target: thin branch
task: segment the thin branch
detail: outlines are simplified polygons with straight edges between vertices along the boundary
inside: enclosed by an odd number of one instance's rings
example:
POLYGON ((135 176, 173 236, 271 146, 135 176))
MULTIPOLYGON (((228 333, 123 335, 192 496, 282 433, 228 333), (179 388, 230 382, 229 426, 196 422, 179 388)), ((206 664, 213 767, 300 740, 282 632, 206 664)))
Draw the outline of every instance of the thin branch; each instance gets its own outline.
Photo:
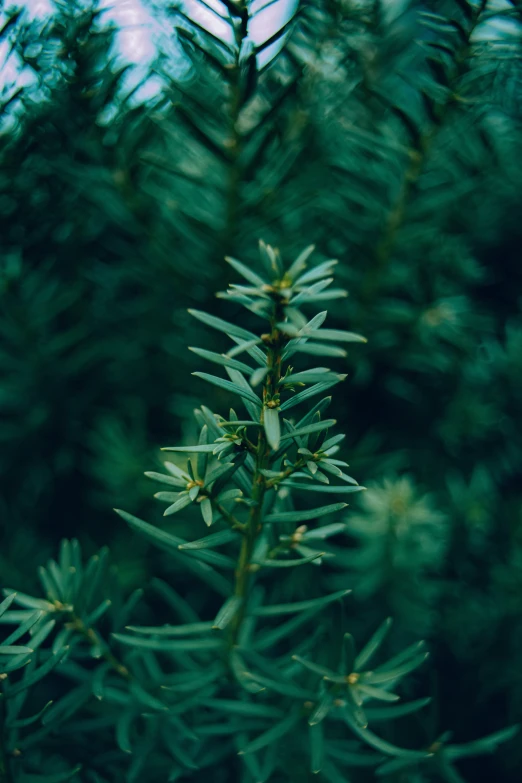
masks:
MULTIPOLYGON (((243 538, 237 566, 234 595, 242 599, 242 604, 233 624, 230 639, 231 649, 236 645, 248 602, 251 574, 251 560, 256 542, 262 530, 262 509, 264 497, 267 490, 267 484, 263 471, 270 467, 270 451, 267 441, 264 427, 262 425, 259 430, 254 472, 252 482, 252 499, 254 503, 251 507, 243 538)), ((267 365, 268 371, 263 386, 263 402, 271 400, 281 378, 282 356, 284 345, 284 337, 277 328, 277 324, 284 316, 279 303, 274 303, 274 311, 271 320, 270 336, 267 342, 267 365)), ((263 424, 263 408, 260 415, 260 423, 263 424)))
POLYGON ((373 299, 376 295, 383 268, 391 257, 397 235, 404 221, 409 204, 423 170, 434 140, 442 126, 450 108, 454 102, 453 88, 465 70, 472 35, 479 23, 487 4, 487 0, 481 0, 480 6, 476 9, 470 22, 463 45, 455 54, 455 72, 448 78, 448 98, 442 103, 437 105, 436 110, 433 114, 431 127, 427 132, 418 136, 415 146, 410 152, 410 161, 404 172, 403 179, 394 204, 389 212, 383 231, 374 251, 374 263, 368 265, 368 274, 361 291, 361 299, 373 299))

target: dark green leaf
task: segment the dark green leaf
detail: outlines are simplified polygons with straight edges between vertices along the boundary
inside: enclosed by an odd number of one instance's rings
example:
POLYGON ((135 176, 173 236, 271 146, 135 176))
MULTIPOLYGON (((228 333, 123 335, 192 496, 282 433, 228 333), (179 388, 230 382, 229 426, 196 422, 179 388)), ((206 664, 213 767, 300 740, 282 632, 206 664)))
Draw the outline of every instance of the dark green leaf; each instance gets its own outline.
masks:
POLYGON ((264 427, 268 443, 272 449, 277 450, 279 447, 281 436, 279 413, 277 409, 265 407, 263 414, 264 427))
POLYGON ((179 479, 172 476, 167 475, 154 472, 146 472, 145 475, 153 480, 178 488, 183 489, 187 486, 186 485, 190 480, 189 476, 179 479))
POLYGON ((48 674, 56 667, 57 667, 67 654, 68 648, 67 647, 50 656, 43 665, 24 676, 23 679, 14 685, 10 685, 6 695, 9 698, 29 688, 48 674))
POLYGON ((258 396, 250 389, 244 388, 236 384, 221 378, 217 376, 213 376, 206 373, 198 372, 194 372, 193 375, 207 381, 212 384, 242 397, 250 402, 260 406, 261 402, 258 396))
POLYGON ((130 682, 130 691, 139 704, 149 710, 164 712, 168 709, 167 705, 151 694, 146 691, 136 680, 130 682))
POLYGON ((354 670, 359 671, 367 664, 381 645, 390 630, 392 623, 392 618, 389 617, 381 624, 355 659, 354 670))
POLYGON ((49 725, 62 724, 68 720, 84 706, 91 698, 91 688, 87 685, 82 685, 72 689, 66 694, 60 698, 58 702, 55 702, 49 710, 45 714, 42 721, 44 725, 49 725))
POLYGON ((343 380, 346 376, 339 375, 335 381, 318 383, 296 394, 291 398, 282 403, 280 407, 281 412, 288 410, 298 404, 305 401, 318 394, 320 394, 343 380))
POLYGON ((177 639, 173 640, 157 639, 148 639, 140 637, 135 637, 122 634, 113 634, 113 638, 121 643, 131 647, 155 650, 160 652, 183 651, 192 651, 217 650, 222 646, 223 642, 219 638, 201 639, 177 639))
POLYGON ((359 342, 366 343, 368 339, 358 334, 350 332, 338 330, 324 329, 319 329, 314 331, 306 332, 306 336, 312 339, 317 339, 329 341, 352 342, 359 342))
POLYGON ((116 740, 119 748, 125 753, 132 753, 132 748, 130 738, 130 729, 135 716, 132 711, 122 711, 118 717, 116 724, 116 740))
POLYGON ((322 263, 306 272, 295 281, 295 287, 302 287, 328 276, 332 274, 334 268, 339 262, 335 260, 329 260, 322 263))
POLYGON ((206 706, 211 709, 214 709, 221 713, 237 714, 243 716, 274 718, 278 718, 282 715, 281 710, 269 705, 260 704, 250 701, 244 701, 215 698, 211 698, 206 702, 206 706))
POLYGON ((231 596, 223 605, 219 611, 215 619, 212 628, 218 630, 223 630, 233 621, 240 609, 243 603, 243 598, 239 596, 231 596))
POLYGON ((317 368, 315 369, 291 374, 281 379, 280 384, 287 386, 298 384, 337 382, 341 380, 345 377, 337 373, 332 372, 325 368, 317 368))
POLYGON ((326 596, 297 602, 273 605, 260 606, 253 610, 252 614, 256 616, 275 616, 283 614, 306 611, 310 609, 320 609, 333 602, 341 599, 352 592, 350 590, 341 590, 326 596))
MULTIPOLYGON (((346 532, 347 528, 347 525, 343 523, 333 523, 311 530, 307 531, 303 535, 303 541, 319 540, 323 540, 331 536, 346 532)), ((338 504, 343 506, 346 504, 338 504)))
POLYGON ((172 515, 185 508, 193 502, 193 500, 189 493, 185 492, 181 492, 177 497, 174 503, 167 508, 164 512, 164 516, 168 516, 172 515))
POLYGON ((304 491, 311 491, 338 494, 348 494, 365 490, 366 488, 361 486, 331 485, 320 485, 313 483, 298 482, 293 480, 286 479, 281 484, 281 486, 286 486, 295 488, 304 491))
POLYGON ((255 650, 266 650, 278 643, 283 639, 290 638, 295 631, 310 621, 322 608, 314 608, 297 614, 289 620, 268 631, 264 630, 255 640, 253 646, 255 650))
POLYGON ((255 286, 263 287, 267 282, 253 271, 247 266, 241 262, 231 257, 227 256, 225 259, 238 273, 255 286))
POLYGON ((392 681, 396 679, 401 678, 423 664, 429 656, 428 652, 413 658, 409 661, 396 668, 386 671, 364 673, 364 684, 379 684, 392 681))
POLYGON ((329 677, 333 674, 331 670, 312 661, 307 660, 298 655, 295 655, 291 658, 299 663, 303 666, 303 667, 317 675, 322 678, 329 677))
POLYGON ((219 546, 239 540, 239 535, 236 531, 227 529, 210 535, 195 541, 189 541, 179 545, 177 549, 184 550, 205 549, 219 546))
POLYGON ((356 655, 355 652, 355 643, 353 637, 350 633, 345 633, 343 637, 341 659, 341 670, 344 676, 353 672, 354 668, 354 663, 356 655))
POLYGON ((428 758, 434 754, 427 751, 416 751, 400 748, 382 739, 369 730, 360 726, 351 715, 349 709, 344 709, 343 715, 347 724, 358 737, 364 742, 384 754, 389 755, 416 760, 422 760, 428 758))
POLYGON ((390 702, 394 702, 400 699, 399 695, 386 691, 382 689, 372 687, 367 685, 363 682, 362 682, 357 686, 361 693, 370 698, 383 701, 390 702))
POLYGON ((1 642, 0 649, 10 645, 19 640, 28 630, 34 626, 34 625, 44 614, 40 611, 36 611, 29 616, 20 626, 1 642))
MULTIPOLYGON (((251 677, 247 669, 244 661, 236 648, 230 652, 230 667, 233 674, 241 688, 250 693, 258 693, 264 691, 264 687, 256 683, 251 677)), ((240 635, 243 640, 245 637, 245 622, 242 622, 240 630, 240 635)))
POLYGON ((2 644, 0 647, 0 655, 16 655, 29 654, 33 652, 33 649, 28 647, 23 646, 7 645, 2 644))
POLYGON ((54 774, 42 775, 23 773, 19 778, 19 783, 64 783, 74 777, 81 769, 81 764, 71 770, 54 774))
POLYGON ((211 631, 213 627, 212 622, 201 622, 174 626, 176 625, 150 626, 127 626, 126 629, 138 634, 149 635, 154 635, 172 637, 177 637, 193 635, 211 631))
POLYGON ((333 419, 326 419, 324 420, 309 424, 295 429, 290 432, 286 432, 282 435, 281 440, 302 436, 322 431, 323 430, 335 425, 337 420, 333 419))
POLYGON ((53 703, 52 701, 48 701, 44 706, 39 712, 32 716, 27 718, 18 719, 6 722, 6 727, 10 729, 17 729, 24 728, 38 721, 44 713, 53 703))
POLYGON ((519 733, 520 727, 518 724, 504 729, 487 736, 471 742, 459 745, 451 745, 446 748, 445 755, 451 759, 458 759, 471 756, 494 752, 499 744, 510 741, 519 733))
POLYGON ((312 561, 325 555, 323 551, 310 556, 302 558, 282 560, 270 559, 266 559, 260 560, 252 564, 262 567, 267 567, 284 568, 300 566, 312 562, 312 561))
POLYGON ((313 774, 318 774, 322 768, 324 756, 324 741, 323 726, 321 722, 309 724, 309 735, 311 764, 311 770, 313 774))
POLYGON ((293 282, 306 268, 308 259, 315 249, 315 245, 310 245, 301 252, 290 266, 286 274, 293 282))
POLYGON ((269 677, 264 674, 254 673, 247 672, 247 677, 257 684, 262 686, 271 691, 300 700, 313 700, 315 696, 312 691, 307 690, 295 683, 287 676, 281 675, 281 679, 276 679, 277 673, 273 677, 269 677))
MULTIPOLYGON (((305 511, 281 512, 275 512, 270 514, 265 517, 265 522, 299 522, 319 518, 328 514, 334 513, 347 507, 347 504, 341 502, 305 511)), ((320 538, 324 538, 328 533, 324 527, 325 535, 316 535, 311 537, 320 538)), ((317 534, 323 529, 320 528, 316 531, 310 531, 317 534)), ((341 529, 345 529, 345 525, 341 525, 341 529)))
POLYGON ((395 758, 383 764, 377 769, 375 774, 379 776, 386 775, 413 767, 418 764, 418 760, 413 759, 395 758))
POLYGON ((288 716, 273 726, 268 730, 249 743, 240 753, 240 755, 257 751, 268 745, 271 745, 279 740, 291 731, 301 718, 297 712, 291 712, 288 716))
POLYGON ((264 380, 267 375, 269 371, 269 367, 258 367, 250 376, 250 385, 253 387, 257 386, 264 380))
POLYGON ((309 343, 304 341, 297 341, 294 345, 289 344, 289 348, 291 347, 292 352, 295 352, 324 357, 328 356, 331 357, 343 358, 347 356, 347 352, 342 348, 321 343, 309 343))
POLYGON ((259 342, 259 338, 254 334, 242 328, 221 319, 198 310, 189 309, 189 313, 208 326, 217 330, 223 332, 229 336, 234 336, 242 340, 259 342))
POLYGON ((160 686, 167 690, 171 690, 177 693, 193 693, 201 689, 210 684, 220 677, 225 671, 222 664, 218 663, 217 665, 209 668, 202 672, 197 671, 192 673, 183 673, 180 679, 173 680, 174 676, 167 679, 167 684, 160 686))
POLYGON ((424 640, 410 645, 387 661, 374 668, 374 671, 380 672, 383 671, 388 671, 395 668, 408 660, 424 651, 426 646, 424 640))
POLYGON ((200 453, 213 453, 216 447, 215 443, 210 444, 202 444, 191 446, 186 446, 164 447, 160 450, 165 451, 177 452, 200 453))
MULTIPOLYGON (((5 599, 0 603, 0 617, 2 617, 9 608, 17 596, 17 593, 14 591, 9 593, 5 599)), ((8 591, 3 591, 6 592, 8 591)))
POLYGON ((224 354, 220 354, 199 348, 189 347, 189 350, 202 358, 222 366, 227 366, 245 373, 250 374, 254 372, 252 368, 242 362, 232 358, 224 354))
POLYGON ((234 357, 246 351, 258 364, 263 369, 266 365, 267 358, 265 353, 258 347, 262 342, 261 338, 258 338, 246 341, 232 336, 232 340, 236 343, 236 347, 231 349, 227 352, 227 356, 234 357))
POLYGON ((180 544, 187 543, 182 539, 174 536, 124 511, 118 509, 114 509, 131 527, 147 537, 152 542, 165 548, 177 551, 180 544))
POLYGON ((211 485, 221 477, 232 469, 235 468, 235 464, 232 462, 227 462, 218 464, 213 467, 206 473, 204 481, 205 481, 205 487, 209 487, 211 485))
POLYGON ((308 721, 310 727, 318 724, 325 719, 329 712, 334 700, 334 695, 330 689, 325 689, 324 693, 310 716, 308 721))
POLYGON ((431 701, 431 697, 428 697, 403 704, 390 707, 385 707, 381 708, 377 707, 370 707, 367 709, 367 713, 369 720, 379 722, 399 718, 417 711, 428 705, 431 701))

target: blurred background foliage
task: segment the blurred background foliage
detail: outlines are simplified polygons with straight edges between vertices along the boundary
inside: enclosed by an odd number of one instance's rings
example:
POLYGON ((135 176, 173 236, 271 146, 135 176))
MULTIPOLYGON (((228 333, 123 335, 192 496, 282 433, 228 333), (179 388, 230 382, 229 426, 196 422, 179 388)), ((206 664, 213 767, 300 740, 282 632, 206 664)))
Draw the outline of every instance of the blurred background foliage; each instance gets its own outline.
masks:
MULTIPOLYGON (((165 563, 137 542, 110 511, 114 506, 130 508, 140 516, 155 514, 143 470, 158 464, 157 447, 192 435, 192 409, 202 401, 218 409, 228 402, 189 376, 198 367, 186 344, 211 346, 185 312, 188 306, 223 313, 213 291, 226 286, 225 253, 252 262, 259 237, 279 247, 286 258, 313 242, 320 256, 339 258, 338 278, 351 295, 331 310, 331 324, 367 335, 368 345, 354 347, 346 363, 349 377, 334 403, 335 415, 346 432, 351 472, 371 488, 347 515, 352 545, 322 577, 329 588, 354 587, 352 623, 364 632, 390 612, 405 640, 424 633, 433 651, 432 684, 444 720, 465 740, 522 719, 522 480, 522 333, 519 250, 522 240, 522 8, 509 0, 303 0, 297 7, 286 0, 252 0, 235 30, 227 21, 227 1, 143 2, 153 23, 139 23, 154 45, 154 57, 137 65, 118 42, 122 31, 103 3, 55 0, 44 13, 35 13, 37 3, 8 6, 2 11, 0 105, 0 437, 1 512, 0 573, 3 584, 31 590, 38 564, 53 552, 61 535, 78 537, 88 551, 108 543, 127 589, 142 586, 151 575, 168 576, 165 563)), ((514 750, 469 765, 470 780, 518 781, 522 754, 514 750)))

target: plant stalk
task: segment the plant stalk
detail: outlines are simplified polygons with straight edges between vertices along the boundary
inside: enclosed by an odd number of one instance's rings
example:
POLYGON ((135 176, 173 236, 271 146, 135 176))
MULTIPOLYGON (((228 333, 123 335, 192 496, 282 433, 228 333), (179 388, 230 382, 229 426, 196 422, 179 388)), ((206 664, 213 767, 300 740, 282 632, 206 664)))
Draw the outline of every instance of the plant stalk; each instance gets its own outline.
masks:
MULTIPOLYGON (((266 437, 264 427, 260 426, 256 449, 252 488, 252 496, 253 504, 244 530, 236 573, 234 595, 242 599, 242 603, 232 627, 231 638, 230 642, 232 647, 236 644, 239 632, 246 613, 252 572, 251 559, 257 539, 262 529, 262 510, 265 493, 269 487, 266 479, 262 472, 270 467, 270 450, 266 437)), ((267 362, 268 372, 263 387, 263 407, 260 421, 263 425, 264 410, 267 403, 271 401, 277 391, 281 375, 282 353, 282 336, 277 328, 277 324, 284 316, 281 304, 276 300, 274 307, 274 312, 271 322, 271 332, 264 337, 267 345, 267 362)))
POLYGON ((126 666, 120 662, 112 652, 107 644, 94 628, 86 626, 84 622, 74 614, 71 623, 71 627, 81 635, 93 646, 98 646, 103 650, 102 655, 103 659, 112 667, 114 671, 126 680, 131 680, 132 677, 126 666))
POLYGON ((235 36, 237 49, 236 61, 231 69, 229 85, 230 89, 230 135, 228 144, 229 148, 229 169, 226 210, 225 242, 229 244, 235 234, 239 201, 239 189, 243 174, 239 161, 242 149, 242 135, 239 129, 239 119, 245 103, 242 88, 241 67, 239 59, 241 48, 244 40, 248 34, 248 24, 249 16, 247 4, 243 2, 237 4, 236 16, 241 20, 235 29, 235 36))
POLYGON ((373 262, 368 268, 368 275, 362 287, 360 294, 361 301, 372 301, 376 298, 384 270, 390 260, 394 249, 397 236, 405 220, 407 211, 416 190, 418 182, 423 172, 435 138, 442 128, 451 108, 458 99, 454 92, 454 88, 466 70, 469 53, 471 37, 479 23, 487 5, 487 0, 481 0, 470 21, 466 39, 455 55, 453 74, 449 78, 448 97, 445 101, 433 107, 434 116, 430 127, 418 140, 410 155, 396 199, 389 213, 381 235, 374 249, 373 262))

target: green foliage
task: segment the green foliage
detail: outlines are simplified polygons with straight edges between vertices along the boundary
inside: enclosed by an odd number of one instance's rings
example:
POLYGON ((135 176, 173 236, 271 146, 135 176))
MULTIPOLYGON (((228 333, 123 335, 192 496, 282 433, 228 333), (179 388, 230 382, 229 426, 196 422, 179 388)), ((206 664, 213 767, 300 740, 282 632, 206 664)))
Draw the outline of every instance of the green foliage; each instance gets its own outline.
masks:
MULTIPOLYGON (((267 367, 235 317, 243 292, 234 288, 232 302, 210 296, 223 278, 225 254, 237 274, 249 270, 242 287, 260 286, 254 239, 263 235, 291 258, 312 243, 338 260, 335 275, 351 296, 330 301, 328 326, 295 346, 296 375, 317 364, 332 367, 329 381, 316 370, 277 408, 265 408, 266 438, 283 449, 322 433, 321 428, 292 436, 284 419, 295 423, 347 373, 349 378, 317 424, 330 415, 347 434, 350 470, 330 459, 306 462, 306 478, 286 478, 284 490, 299 495, 297 508, 266 512, 281 555, 291 544, 292 528, 313 520, 287 557, 258 554, 259 580, 275 591, 252 614, 271 625, 257 647, 264 656, 326 615, 324 641, 297 654, 335 671, 339 662, 318 655, 331 644, 328 625, 339 622, 335 596, 354 590, 343 604, 351 632, 364 641, 388 613, 395 617, 394 635, 385 642, 384 661, 426 634, 432 654, 430 682, 422 669, 402 685, 411 702, 381 708, 396 711, 432 695, 434 701, 410 720, 376 723, 376 735, 400 747, 428 747, 439 740, 439 725, 456 729, 458 746, 522 719, 519 654, 522 636, 520 490, 520 268, 520 7, 514 2, 451 0, 394 3, 311 0, 281 11, 281 31, 272 36, 269 15, 283 4, 188 4, 174 10, 162 3, 147 3, 165 34, 142 84, 155 80, 155 97, 144 99, 136 75, 117 53, 118 32, 95 1, 54 2, 51 16, 31 21, 27 12, 0 19, 2 51, 11 52, 0 93, 0 471, 0 580, 35 595, 34 573, 63 536, 78 537, 87 555, 109 542, 125 594, 157 577, 134 622, 160 628, 180 606, 161 577, 198 611, 178 617, 182 625, 223 622, 218 612, 231 592, 234 528, 225 525, 208 498, 191 500, 156 530, 170 535, 160 547, 147 547, 113 520, 108 509, 120 505, 149 520, 154 511, 142 465, 165 477, 171 470, 153 456, 155 442, 197 443, 204 423, 212 451, 190 454, 197 477, 232 462, 258 431, 251 410, 211 434, 214 407, 230 422, 230 369, 245 376, 235 400, 258 406, 267 367), (365 476, 369 491, 326 499, 330 485, 356 487, 339 473, 365 476), (233 323, 235 350, 224 346, 226 330, 208 329, 210 318, 233 323), (347 326, 369 337, 366 346, 334 337, 347 326), (185 308, 208 313, 206 323, 188 315, 185 308), (220 379, 204 385, 193 370, 220 379), (221 26, 217 37, 208 31, 211 18, 221 26), (345 516, 342 500, 356 507, 345 516)), ((5 741, 14 776, 67 776, 81 760, 88 780, 120 779, 131 758, 113 759, 115 710, 69 735, 72 758, 64 758, 58 733, 37 739, 17 757, 18 737, 5 741), (91 765, 92 736, 104 760, 98 768, 91 765)), ((459 774, 446 754, 391 769, 389 775, 408 783, 458 777, 518 782, 521 754, 511 742, 492 757, 458 761, 459 774)), ((329 740, 322 775, 333 781, 373 779, 377 756, 350 745, 345 736, 329 740)), ((66 660, 33 688, 22 721, 79 681, 61 675, 66 660)), ((124 746, 126 733, 155 748, 154 731, 133 718, 117 730, 124 746)), ((97 622, 100 634, 139 635, 113 623, 110 606, 97 622)), ((242 508, 247 486, 235 486, 222 500, 224 510, 242 508)), ((157 767, 132 773, 161 780, 169 757, 158 754, 157 767)), ((302 764, 287 746, 299 780, 310 774, 308 746, 302 764)), ((245 753, 247 781, 268 775, 245 753)), ((316 728, 310 735, 314 767, 321 755, 321 737, 316 728)), ((171 452, 169 462, 185 473, 185 453, 171 452)), ((230 776, 228 761, 211 769, 216 780, 230 776)), ((248 313, 244 330, 257 335, 255 313, 248 313)), ((36 669, 50 658, 45 649, 37 652, 36 669)), ((88 655, 85 639, 73 655, 88 655)), ((177 495, 179 485, 157 487, 177 495)), ((96 596, 102 612, 106 587, 96 596)), ((18 734, 37 732, 38 721, 18 734)), ((292 322, 288 338, 302 328, 292 322)), ((15 644, 30 646, 28 634, 15 644)))
MULTIPOLYGON (((0 608, 0 621, 16 625, 2 645, 2 773, 6 781, 30 780, 53 781, 80 775, 86 780, 176 779, 224 765, 243 781, 303 779, 304 768, 329 780, 339 779, 338 767, 370 763, 383 775, 429 763, 446 780, 461 780, 453 765, 461 757, 487 752, 514 736, 515 727, 464 745, 447 745, 445 738, 418 750, 398 746, 374 731, 372 724, 399 718, 428 706, 429 697, 377 709, 374 702, 398 703, 401 680, 426 662, 423 642, 409 645, 383 663, 373 664, 390 629, 390 619, 381 624, 357 655, 352 634, 342 632, 346 620, 331 625, 336 605, 341 609, 348 590, 277 604, 278 595, 291 595, 287 574, 299 569, 309 574, 319 565, 328 570, 331 538, 341 540, 350 527, 330 520, 346 503, 308 508, 308 489, 336 496, 365 490, 342 470, 348 465, 337 457, 343 435, 331 435, 335 420, 322 418, 331 398, 309 403, 307 412, 283 416, 286 402, 299 404, 345 378, 325 367, 296 371, 292 363, 301 346, 327 339, 343 341, 359 338, 348 332, 323 329, 326 311, 309 318, 301 308, 345 295, 332 285, 330 261, 306 271, 303 255, 286 270, 277 251, 261 242, 262 267, 259 275, 235 262, 231 264, 253 285, 231 285, 226 295, 269 323, 258 334, 198 311, 193 315, 234 342, 221 359, 229 380, 199 372, 194 375, 237 397, 251 419, 241 420, 232 408, 227 419, 203 406, 195 412, 200 431, 196 444, 165 448, 177 461, 164 463, 167 473, 149 472, 147 477, 170 488, 155 495, 169 505, 163 516, 188 515, 192 541, 118 510, 133 530, 166 553, 177 570, 190 572, 205 583, 199 608, 164 583, 155 583, 176 622, 156 625, 129 625, 132 614, 156 615, 153 607, 141 607, 142 589, 125 600, 107 569, 107 550, 84 563, 78 541, 63 540, 58 561, 51 560, 38 571, 45 598, 9 591, 0 608), (70 682, 60 697, 27 717, 22 711, 26 692, 56 674, 70 682), (230 355, 247 355, 264 369, 262 383, 249 365, 242 371, 227 362, 230 355), (50 752, 57 736, 67 740, 55 760, 50 752), (283 614, 293 618, 276 626, 272 621, 283 614), (207 526, 216 531, 199 538, 207 526), (365 745, 378 753, 364 753, 365 745)), ((215 355, 202 350, 199 355, 214 361, 215 355)))
POLYGON ((360 513, 351 515, 347 522, 347 532, 357 544, 356 549, 340 555, 343 565, 353 573, 353 582, 359 600, 365 601, 372 597, 383 605, 413 633, 429 633, 434 620, 434 611, 442 586, 437 578, 443 566, 448 544, 448 523, 440 512, 433 508, 433 502, 428 496, 418 497, 410 478, 404 477, 370 487, 360 506, 360 513))

